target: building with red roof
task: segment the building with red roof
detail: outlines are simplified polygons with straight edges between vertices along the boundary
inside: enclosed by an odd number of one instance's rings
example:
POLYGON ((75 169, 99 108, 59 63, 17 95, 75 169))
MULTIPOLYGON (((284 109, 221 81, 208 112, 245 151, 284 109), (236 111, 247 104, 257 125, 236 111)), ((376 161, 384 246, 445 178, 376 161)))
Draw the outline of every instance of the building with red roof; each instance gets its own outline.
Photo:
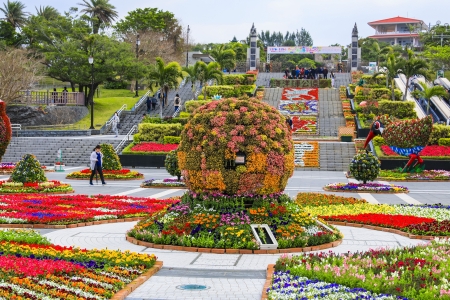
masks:
POLYGON ((419 33, 423 30, 427 30, 428 28, 424 21, 418 19, 408 18, 397 16, 399 17, 395 17, 381 20, 369 22, 368 25, 375 29, 375 34, 369 37, 377 40, 382 42, 386 42, 392 45, 411 46, 416 47, 421 46, 419 39, 419 33))

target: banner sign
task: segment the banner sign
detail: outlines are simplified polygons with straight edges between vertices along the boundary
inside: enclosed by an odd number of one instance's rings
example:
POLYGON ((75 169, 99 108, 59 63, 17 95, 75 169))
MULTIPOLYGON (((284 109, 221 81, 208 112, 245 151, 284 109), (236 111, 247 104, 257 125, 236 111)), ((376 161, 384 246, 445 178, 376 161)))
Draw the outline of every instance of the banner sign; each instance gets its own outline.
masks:
POLYGON ((340 54, 341 52, 341 47, 335 47, 315 46, 309 47, 309 46, 287 47, 282 46, 280 47, 267 47, 267 53, 270 54, 340 54))

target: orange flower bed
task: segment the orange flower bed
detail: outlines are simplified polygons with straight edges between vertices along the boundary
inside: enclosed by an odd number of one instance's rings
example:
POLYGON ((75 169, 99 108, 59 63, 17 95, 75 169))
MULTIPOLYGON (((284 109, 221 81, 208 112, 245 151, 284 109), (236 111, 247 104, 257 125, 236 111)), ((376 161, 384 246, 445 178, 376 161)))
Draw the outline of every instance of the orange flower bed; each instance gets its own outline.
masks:
POLYGON ((294 149, 295 153, 294 158, 294 162, 296 167, 320 167, 319 156, 319 143, 314 141, 310 142, 294 142, 294 149))

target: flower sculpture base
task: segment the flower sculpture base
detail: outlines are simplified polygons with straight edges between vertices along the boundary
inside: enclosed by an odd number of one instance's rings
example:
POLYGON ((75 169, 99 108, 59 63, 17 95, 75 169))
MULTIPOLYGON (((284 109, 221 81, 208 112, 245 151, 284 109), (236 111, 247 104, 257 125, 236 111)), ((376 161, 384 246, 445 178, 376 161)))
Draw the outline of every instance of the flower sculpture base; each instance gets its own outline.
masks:
MULTIPOLYGON (((144 178, 143 174, 135 171, 132 171, 128 169, 124 169, 120 170, 103 170, 103 174, 105 179, 112 180, 135 180, 142 179, 144 178)), ((66 179, 81 180, 85 180, 89 179, 91 174, 91 170, 89 169, 84 169, 84 170, 76 172, 69 173, 66 177, 66 179)))
POLYGON ((152 179, 144 181, 140 186, 142 188, 166 188, 164 189, 171 188, 186 188, 186 186, 184 182, 175 178, 176 179, 152 179))
POLYGON ((407 193, 409 192, 407 187, 394 185, 373 183, 332 183, 327 185, 323 188, 325 191, 342 192, 367 193, 407 193))

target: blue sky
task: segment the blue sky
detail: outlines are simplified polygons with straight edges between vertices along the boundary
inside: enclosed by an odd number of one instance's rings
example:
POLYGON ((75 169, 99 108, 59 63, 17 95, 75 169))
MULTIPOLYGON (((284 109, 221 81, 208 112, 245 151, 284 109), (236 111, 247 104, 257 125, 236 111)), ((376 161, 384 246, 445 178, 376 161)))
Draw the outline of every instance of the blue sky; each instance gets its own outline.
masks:
MULTIPOLYGON (((205 43, 209 42, 218 43, 230 41, 235 34, 238 40, 243 39, 248 35, 253 21, 259 34, 260 30, 280 31, 284 34, 288 31, 294 31, 303 27, 310 32, 315 46, 327 46, 334 43, 349 44, 351 40, 351 32, 355 21, 358 26, 360 37, 367 37, 375 32, 367 23, 376 20, 399 16, 421 19, 427 24, 435 24, 438 20, 444 23, 450 23, 450 0, 444 0, 353 0, 225 0, 153 0, 149 1, 141 0, 109 0, 116 8, 120 17, 126 16, 128 12, 137 8, 154 7, 164 10, 173 12, 183 26, 189 25, 191 29, 190 38, 199 43, 205 43)), ((26 11, 35 13, 35 6, 48 5, 55 7, 60 11, 66 11, 70 8, 83 0, 39 0, 19 0, 27 6, 26 11)))

